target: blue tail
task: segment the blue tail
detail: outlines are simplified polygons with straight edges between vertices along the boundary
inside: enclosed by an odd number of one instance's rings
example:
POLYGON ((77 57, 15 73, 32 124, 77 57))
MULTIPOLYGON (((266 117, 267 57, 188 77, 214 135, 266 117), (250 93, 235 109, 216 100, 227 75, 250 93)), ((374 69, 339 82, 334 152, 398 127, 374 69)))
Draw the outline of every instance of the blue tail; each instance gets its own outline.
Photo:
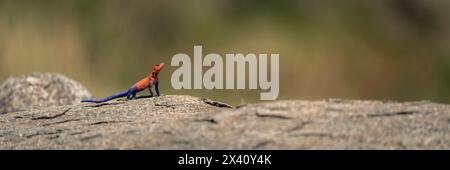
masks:
POLYGON ((120 92, 113 95, 109 97, 97 100, 83 100, 80 102, 87 102, 96 103, 100 103, 104 102, 118 98, 127 96, 128 90, 126 91, 120 92))

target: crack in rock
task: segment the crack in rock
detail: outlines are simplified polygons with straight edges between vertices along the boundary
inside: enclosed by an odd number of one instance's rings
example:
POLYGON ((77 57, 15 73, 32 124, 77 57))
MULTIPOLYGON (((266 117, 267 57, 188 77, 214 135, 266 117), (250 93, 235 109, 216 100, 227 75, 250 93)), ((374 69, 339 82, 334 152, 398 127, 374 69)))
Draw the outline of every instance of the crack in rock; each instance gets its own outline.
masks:
POLYGON ((15 116, 12 118, 17 119, 23 119, 23 117, 21 116, 15 116))
POLYGON ((180 105, 178 104, 169 104, 168 102, 164 102, 162 103, 156 103, 155 106, 166 107, 174 107, 180 105))
POLYGON ((201 101, 207 104, 217 107, 233 108, 234 107, 230 105, 225 103, 211 100, 206 98, 202 98, 201 101))
POLYGON ((88 126, 98 125, 103 124, 107 124, 116 123, 131 122, 129 121, 98 121, 100 122, 96 122, 88 124, 88 126))
POLYGON ((59 135, 56 135, 52 136, 48 136, 47 139, 56 139, 60 137, 59 135))
POLYGON ((395 116, 410 115, 411 115, 419 112, 407 111, 402 111, 400 112, 387 113, 375 114, 370 114, 366 116, 369 117, 382 117, 395 116))
POLYGON ((69 111, 72 109, 70 108, 67 109, 63 112, 60 114, 59 114, 52 116, 43 116, 39 117, 31 118, 31 120, 39 120, 52 119, 60 117, 64 115, 69 111))
POLYGON ((73 136, 75 135, 78 135, 90 132, 88 131, 78 131, 80 132, 75 132, 68 134, 73 136))
POLYGON ((273 114, 262 114, 258 112, 257 111, 255 115, 258 117, 267 118, 273 118, 285 120, 291 119, 291 118, 286 116, 273 114))
POLYGON ((313 123, 308 121, 306 122, 302 122, 299 124, 298 124, 291 128, 286 131, 289 133, 303 129, 306 125, 313 123))
POLYGON ((94 135, 93 135, 81 138, 80 141, 84 141, 89 140, 103 136, 100 134, 96 134, 94 135))
POLYGON ((244 104, 240 105, 234 107, 237 109, 242 108, 248 106, 247 104, 244 104))
POLYGON ((202 119, 196 119, 193 121, 198 122, 206 122, 214 124, 218 124, 219 122, 216 120, 212 118, 206 118, 202 119))
POLYGON ((60 129, 55 130, 57 131, 49 132, 37 132, 37 133, 26 136, 26 138, 31 138, 36 136, 47 135, 54 135, 62 133, 64 130, 60 129))
POLYGON ((171 131, 165 130, 161 132, 164 134, 171 135, 173 134, 171 131))

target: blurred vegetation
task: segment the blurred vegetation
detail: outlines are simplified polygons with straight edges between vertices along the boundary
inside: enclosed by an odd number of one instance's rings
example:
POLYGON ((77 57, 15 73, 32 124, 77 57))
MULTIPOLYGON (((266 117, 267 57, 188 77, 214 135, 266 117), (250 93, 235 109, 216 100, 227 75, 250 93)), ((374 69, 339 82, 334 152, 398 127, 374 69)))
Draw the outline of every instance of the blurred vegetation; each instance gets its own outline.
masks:
MULTIPOLYGON (((306 99, 341 98, 410 100, 429 100, 450 103, 450 9, 450 1, 438 0, 356 0, 334 1, 316 0, 296 1, 220 0, 216 1, 204 0, 176 1, 104 0, 51 0, 31 1, 0 0, 0 82, 11 76, 38 71, 60 72, 84 84, 97 98, 102 97, 127 88, 150 72, 152 65, 161 62, 169 63, 174 54, 182 52, 193 56, 193 45, 203 45, 204 54, 211 52, 222 54, 235 52, 248 53, 280 53, 280 99, 306 99)), ((238 104, 258 101, 260 91, 250 90, 173 90, 170 83, 170 76, 175 68, 167 67, 161 75, 161 89, 163 94, 187 94, 221 100, 234 104, 238 104)))

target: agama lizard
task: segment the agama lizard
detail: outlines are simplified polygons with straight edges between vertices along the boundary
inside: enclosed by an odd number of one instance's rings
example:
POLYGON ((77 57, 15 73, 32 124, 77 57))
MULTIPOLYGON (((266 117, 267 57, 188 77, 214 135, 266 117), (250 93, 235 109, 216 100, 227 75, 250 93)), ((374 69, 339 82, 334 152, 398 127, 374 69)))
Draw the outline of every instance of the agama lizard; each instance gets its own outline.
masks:
POLYGON ((129 99, 133 99, 136 97, 136 93, 140 92, 148 88, 150 93, 150 96, 153 97, 154 95, 151 89, 153 85, 155 86, 155 90, 158 96, 160 96, 159 87, 159 82, 158 75, 164 66, 164 62, 154 66, 152 73, 150 75, 139 81, 130 88, 128 90, 117 93, 113 95, 112 96, 97 100, 83 100, 80 102, 87 102, 100 103, 112 100, 118 98, 127 96, 126 97, 129 99))

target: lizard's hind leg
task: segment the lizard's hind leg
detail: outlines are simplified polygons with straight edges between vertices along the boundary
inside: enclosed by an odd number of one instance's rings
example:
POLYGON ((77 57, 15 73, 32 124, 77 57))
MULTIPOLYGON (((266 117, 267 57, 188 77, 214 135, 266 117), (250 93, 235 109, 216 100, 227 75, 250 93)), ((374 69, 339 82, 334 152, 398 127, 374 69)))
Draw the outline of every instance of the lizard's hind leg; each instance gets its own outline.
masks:
POLYGON ((151 89, 151 87, 148 88, 150 93, 150 97, 153 97, 154 95, 154 94, 151 89))
POLYGON ((136 92, 135 88, 131 88, 131 90, 130 88, 127 94, 127 99, 132 100, 134 97, 135 99, 136 93, 136 92))

